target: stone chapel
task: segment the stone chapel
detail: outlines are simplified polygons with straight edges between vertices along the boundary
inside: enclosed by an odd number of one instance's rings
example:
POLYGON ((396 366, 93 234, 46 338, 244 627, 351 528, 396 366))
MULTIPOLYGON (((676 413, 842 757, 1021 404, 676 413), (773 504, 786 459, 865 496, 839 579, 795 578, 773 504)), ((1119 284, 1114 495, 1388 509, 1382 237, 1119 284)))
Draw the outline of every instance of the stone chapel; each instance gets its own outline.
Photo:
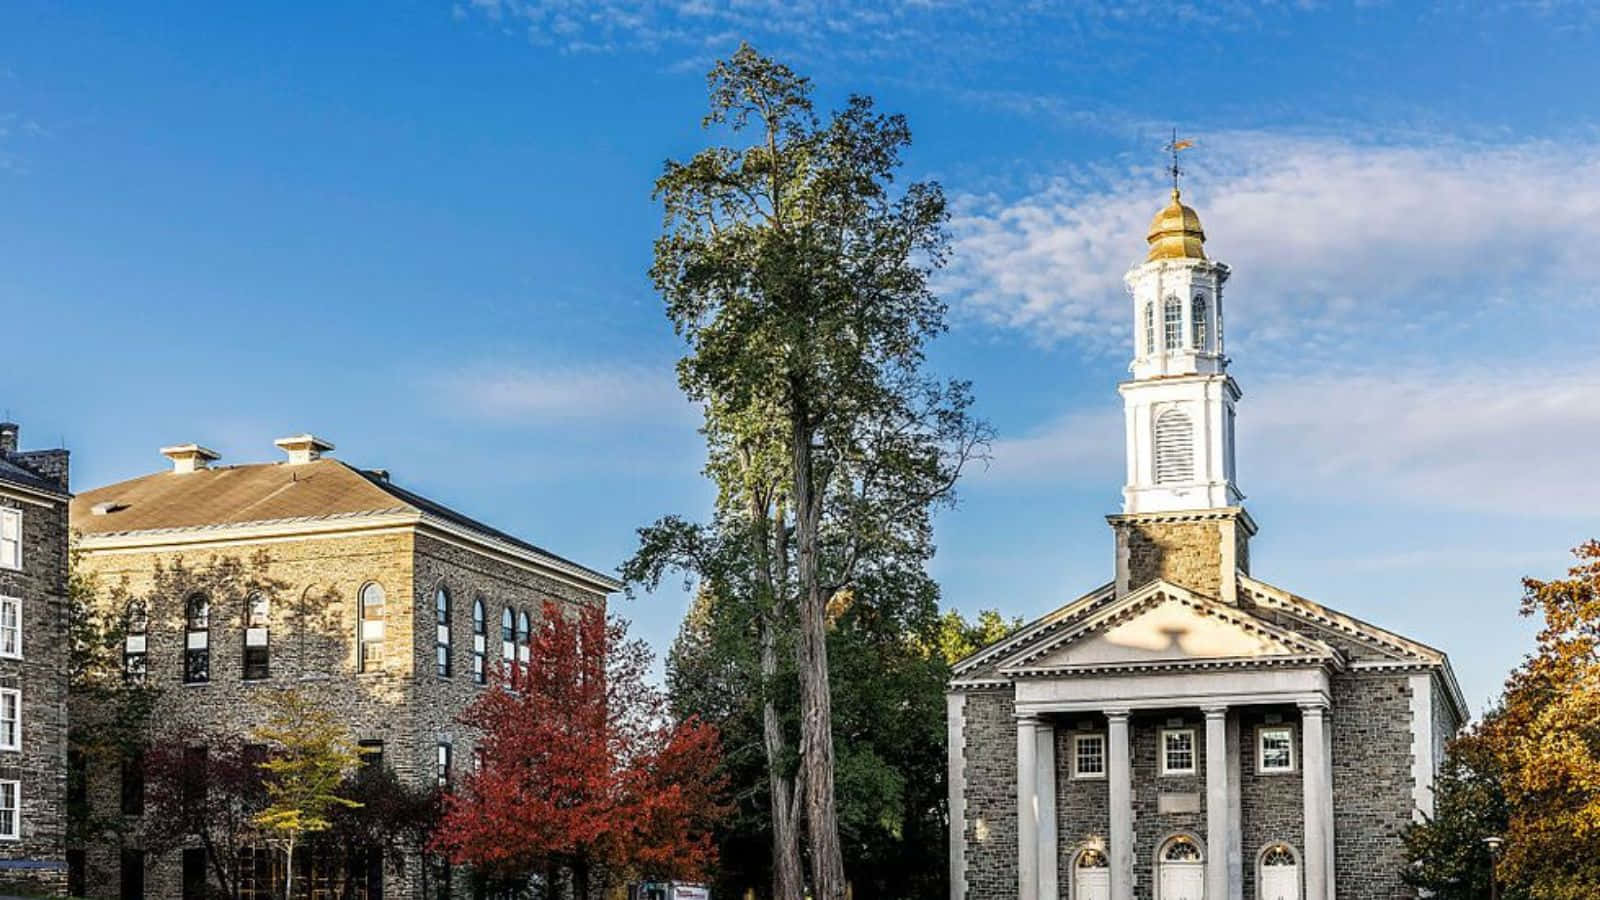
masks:
POLYGON ((1114 579, 958 663, 948 686, 950 863, 952 900, 1384 900, 1417 896, 1401 880, 1404 827, 1433 809, 1432 787, 1445 742, 1467 720, 1467 710, 1446 654, 1253 577, 1248 541, 1257 531, 1236 481, 1234 418, 1241 395, 1225 354, 1223 289, 1231 270, 1205 255, 1202 224, 1176 188, 1149 228, 1147 257, 1127 274, 1135 347, 1130 379, 1119 387, 1125 408, 1126 480, 1122 512, 1107 517, 1115 539, 1114 579))

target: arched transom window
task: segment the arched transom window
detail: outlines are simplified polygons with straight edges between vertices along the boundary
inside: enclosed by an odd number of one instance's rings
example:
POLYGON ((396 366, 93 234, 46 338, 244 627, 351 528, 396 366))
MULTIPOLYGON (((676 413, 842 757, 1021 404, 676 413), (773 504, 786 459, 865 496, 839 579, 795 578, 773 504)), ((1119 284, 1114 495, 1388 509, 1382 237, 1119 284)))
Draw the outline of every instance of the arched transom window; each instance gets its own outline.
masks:
POLYGON ((1165 349, 1169 351, 1181 349, 1183 338, 1182 305, 1177 296, 1166 298, 1163 311, 1164 341, 1165 349))
POLYGON ((385 616, 386 594, 378 583, 370 582, 361 587, 358 598, 360 620, 359 625, 358 670, 362 672, 376 671, 381 665, 383 643, 385 635, 385 616))
POLYGON ((1106 855, 1097 849, 1087 849, 1080 853, 1077 859, 1076 867, 1084 869, 1101 869, 1108 868, 1109 864, 1106 855))
POLYGON ((1287 844, 1277 843, 1268 846, 1262 851, 1258 879, 1260 900, 1300 900, 1301 894, 1298 859, 1292 848, 1287 844))
POLYGON ((183 680, 187 683, 203 683, 209 681, 209 601, 203 594, 190 595, 185 604, 186 630, 183 680))
POLYGON ((1166 844, 1162 852, 1161 859, 1165 862, 1203 862, 1203 855, 1198 845, 1191 839, 1180 836, 1173 839, 1166 844))
POLYGON ((1194 439, 1192 422, 1185 413, 1177 409, 1168 409, 1159 415, 1154 424, 1155 478, 1157 484, 1183 483, 1194 480, 1194 439))

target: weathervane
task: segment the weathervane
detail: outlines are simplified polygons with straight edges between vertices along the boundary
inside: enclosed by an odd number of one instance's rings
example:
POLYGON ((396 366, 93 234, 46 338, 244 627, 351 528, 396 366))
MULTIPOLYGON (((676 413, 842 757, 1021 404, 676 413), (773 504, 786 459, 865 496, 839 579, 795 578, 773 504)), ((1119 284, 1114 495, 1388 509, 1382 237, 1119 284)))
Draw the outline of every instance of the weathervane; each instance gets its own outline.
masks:
POLYGON ((1177 136, 1176 129, 1174 127, 1171 141, 1164 149, 1170 153, 1171 160, 1168 168, 1168 172, 1172 178, 1174 195, 1178 194, 1180 177, 1183 172, 1179 165, 1179 152, 1194 147, 1194 141, 1189 139, 1180 140, 1177 136))

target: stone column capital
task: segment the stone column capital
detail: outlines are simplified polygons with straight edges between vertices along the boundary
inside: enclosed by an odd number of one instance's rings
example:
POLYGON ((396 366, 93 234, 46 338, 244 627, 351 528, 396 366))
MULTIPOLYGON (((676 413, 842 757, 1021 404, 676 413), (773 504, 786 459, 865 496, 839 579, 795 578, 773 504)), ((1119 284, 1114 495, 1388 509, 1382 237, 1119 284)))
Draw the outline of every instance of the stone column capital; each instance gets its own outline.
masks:
POLYGON ((1321 718, 1327 715, 1329 711, 1329 705, 1327 701, 1323 700, 1315 700, 1313 701, 1302 701, 1299 706, 1303 717, 1308 717, 1321 718))
POLYGON ((1202 711, 1207 719, 1225 719, 1230 707, 1224 705, 1208 705, 1201 707, 1202 711))
POLYGON ((1103 714, 1110 720, 1126 722, 1131 717, 1131 710, 1127 708, 1110 708, 1103 710, 1103 714))
POLYGON ((1018 727, 1038 727, 1043 721, 1042 717, 1036 714, 1030 714, 1020 713, 1013 716, 1018 727))

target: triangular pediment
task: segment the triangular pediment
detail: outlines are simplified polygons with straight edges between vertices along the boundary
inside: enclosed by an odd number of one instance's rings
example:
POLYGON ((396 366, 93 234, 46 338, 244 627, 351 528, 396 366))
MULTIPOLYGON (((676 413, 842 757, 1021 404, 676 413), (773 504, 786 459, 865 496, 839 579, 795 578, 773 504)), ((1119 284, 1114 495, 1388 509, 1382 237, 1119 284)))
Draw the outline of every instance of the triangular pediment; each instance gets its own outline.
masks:
POLYGON ((1000 671, 1012 674, 1028 671, 1138 667, 1224 662, 1240 664, 1338 659, 1338 653, 1326 644, 1263 621, 1235 607, 1159 580, 1104 608, 1053 639, 1024 647, 999 664, 1000 671))

